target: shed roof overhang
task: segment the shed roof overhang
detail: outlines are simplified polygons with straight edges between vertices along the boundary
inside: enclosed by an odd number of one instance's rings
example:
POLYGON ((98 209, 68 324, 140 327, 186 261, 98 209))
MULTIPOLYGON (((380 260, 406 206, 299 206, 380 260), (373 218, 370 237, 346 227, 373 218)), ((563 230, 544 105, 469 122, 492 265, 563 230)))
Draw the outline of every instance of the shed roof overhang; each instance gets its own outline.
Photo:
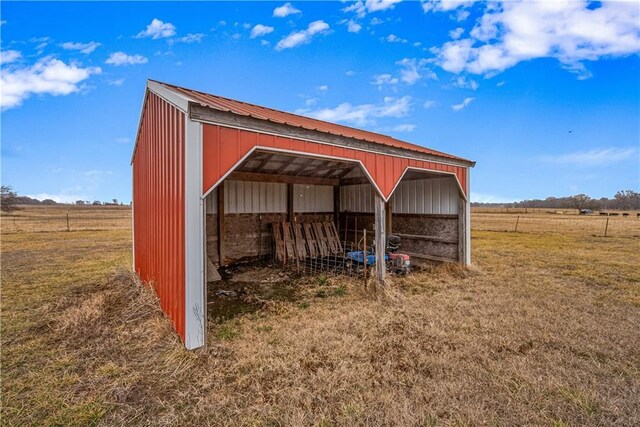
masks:
POLYGON ((467 182, 468 168, 475 166, 475 162, 445 153, 402 141, 383 135, 266 108, 155 81, 149 79, 146 90, 156 94, 185 112, 192 121, 203 123, 204 140, 203 175, 203 194, 207 193, 245 160, 242 156, 230 159, 229 170, 211 173, 208 180, 206 163, 211 161, 212 150, 207 157, 207 148, 212 146, 211 139, 206 137, 207 129, 212 126, 236 130, 240 136, 236 138, 236 148, 230 150, 221 146, 213 155, 228 157, 230 152, 240 152, 241 136, 247 133, 275 137, 274 146, 266 146, 257 141, 242 154, 247 157, 255 149, 282 150, 291 149, 302 153, 309 149, 308 154, 320 154, 336 160, 347 160, 359 162, 370 177, 378 192, 387 200, 406 172, 411 169, 455 175, 464 196, 468 193, 467 182), (343 157, 332 155, 336 152, 342 153, 343 157), (282 142, 286 140, 304 143, 282 142), (312 147, 304 142, 316 145, 312 147))

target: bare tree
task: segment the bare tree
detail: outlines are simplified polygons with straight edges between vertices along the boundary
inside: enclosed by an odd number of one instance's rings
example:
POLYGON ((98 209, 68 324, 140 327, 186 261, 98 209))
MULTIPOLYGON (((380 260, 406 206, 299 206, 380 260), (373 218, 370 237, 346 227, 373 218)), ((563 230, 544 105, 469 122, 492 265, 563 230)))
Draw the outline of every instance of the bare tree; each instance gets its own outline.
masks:
POLYGON ((2 211, 6 212, 10 212, 18 209, 17 207, 18 197, 17 193, 13 191, 12 186, 2 185, 1 188, 1 194, 0 207, 2 211))
POLYGON ((571 196, 571 204, 573 208, 581 210, 584 209, 590 208, 593 204, 593 199, 589 196, 585 194, 579 194, 577 195, 571 196))
POLYGON ((623 190, 617 192, 614 197, 614 204, 615 208, 623 210, 636 209, 640 209, 640 193, 636 192, 632 190, 623 190))

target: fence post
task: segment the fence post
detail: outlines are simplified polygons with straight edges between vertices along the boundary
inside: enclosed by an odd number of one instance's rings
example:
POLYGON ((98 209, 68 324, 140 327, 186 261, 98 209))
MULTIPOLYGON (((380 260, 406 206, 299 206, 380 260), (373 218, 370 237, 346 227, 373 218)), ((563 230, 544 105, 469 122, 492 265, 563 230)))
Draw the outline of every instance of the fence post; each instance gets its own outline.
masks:
POLYGON ((364 284, 365 290, 367 287, 367 231, 365 228, 363 231, 363 266, 364 284))
POLYGON ((604 234, 604 237, 607 237, 608 226, 609 222, 609 217, 607 217, 606 222, 604 234))
POLYGON ((514 232, 517 232, 519 221, 520 216, 518 214, 515 226, 514 232))
POLYGON ((69 219, 69 214, 67 211, 66 216, 66 220, 67 232, 71 231, 70 230, 69 219))

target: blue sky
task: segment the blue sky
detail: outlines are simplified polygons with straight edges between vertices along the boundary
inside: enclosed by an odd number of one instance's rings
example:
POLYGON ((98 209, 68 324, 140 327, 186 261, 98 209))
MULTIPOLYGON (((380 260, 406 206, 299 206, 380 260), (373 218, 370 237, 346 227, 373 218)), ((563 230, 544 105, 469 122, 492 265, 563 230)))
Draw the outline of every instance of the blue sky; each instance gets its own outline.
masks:
POLYGON ((472 173, 472 201, 505 201, 586 193, 594 197, 611 196, 619 189, 640 189, 640 7, 637 2, 517 2, 475 3, 461 0, 414 2, 371 0, 364 2, 86 3, 1 3, 2 82, 2 183, 11 185, 21 194, 60 200, 131 200, 130 157, 147 77, 246 101, 376 131, 478 161, 472 173))

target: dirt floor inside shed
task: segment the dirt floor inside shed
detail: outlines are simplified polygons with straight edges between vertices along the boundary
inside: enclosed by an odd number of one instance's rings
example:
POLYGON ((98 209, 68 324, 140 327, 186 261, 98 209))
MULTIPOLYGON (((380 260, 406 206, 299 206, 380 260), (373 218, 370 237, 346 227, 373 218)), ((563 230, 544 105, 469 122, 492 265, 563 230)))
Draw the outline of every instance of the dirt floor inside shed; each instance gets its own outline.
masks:
MULTIPOLYGON (((281 292, 255 294, 257 308, 209 317, 209 347, 192 353, 184 350, 150 292, 144 290, 127 270, 130 261, 130 233, 125 230, 4 234, 2 238, 2 415, 2 425, 415 425, 640 425, 640 256, 637 238, 483 232, 473 232, 474 267, 468 271, 450 266, 435 267, 402 280, 393 280, 386 292, 365 292, 361 282, 322 277, 305 279, 289 289, 288 279, 270 271, 262 280, 282 281, 281 292)), ((253 274, 239 271, 233 292, 255 282, 253 274)))

